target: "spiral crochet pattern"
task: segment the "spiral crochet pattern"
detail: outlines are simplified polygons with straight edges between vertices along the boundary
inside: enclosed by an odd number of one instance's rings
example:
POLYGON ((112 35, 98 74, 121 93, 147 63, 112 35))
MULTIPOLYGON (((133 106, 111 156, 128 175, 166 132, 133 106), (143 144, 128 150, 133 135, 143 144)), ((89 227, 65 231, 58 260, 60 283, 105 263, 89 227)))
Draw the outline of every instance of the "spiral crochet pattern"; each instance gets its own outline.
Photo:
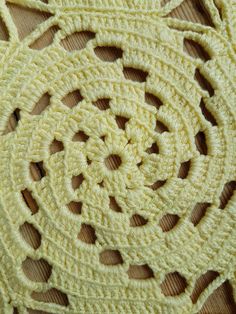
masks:
POLYGON ((236 92, 236 5, 234 0, 203 0, 204 4, 210 15, 213 27, 172 18, 169 14, 184 0, 172 0, 163 5, 160 0, 50 0, 46 3, 38 0, 13 0, 9 2, 45 12, 49 18, 21 40, 6 3, 0 0, 0 14, 9 33, 9 40, 0 42, 0 258, 0 312, 24 314, 33 309, 37 313, 133 313, 198 313, 208 296, 224 282, 229 281, 235 297, 236 289, 235 265, 236 261, 236 196, 233 192, 236 187, 236 129, 235 114, 236 92), (84 33, 86 38, 82 48, 66 50, 62 43, 75 33, 84 33), (215 276, 199 297, 193 297, 194 287, 198 279, 209 271, 215 276), (51 27, 58 28, 50 45, 40 50, 34 49, 34 44, 51 27), (191 57, 183 50, 184 41, 193 41, 205 51, 203 59, 191 57), (177 276, 183 287, 181 292, 163 293, 163 287, 171 276, 177 276), (114 50, 114 58, 105 58, 107 48, 114 50), (26 229, 35 233, 34 241, 27 236, 26 229), (169 228, 163 228, 163 220, 171 221, 169 228), (226 187, 231 188, 227 199, 223 196, 226 187), (15 121, 10 128, 6 125, 13 117, 15 121), (43 263, 46 268, 43 273, 40 269, 43 263), (37 106, 40 102, 45 104, 44 108, 37 106))

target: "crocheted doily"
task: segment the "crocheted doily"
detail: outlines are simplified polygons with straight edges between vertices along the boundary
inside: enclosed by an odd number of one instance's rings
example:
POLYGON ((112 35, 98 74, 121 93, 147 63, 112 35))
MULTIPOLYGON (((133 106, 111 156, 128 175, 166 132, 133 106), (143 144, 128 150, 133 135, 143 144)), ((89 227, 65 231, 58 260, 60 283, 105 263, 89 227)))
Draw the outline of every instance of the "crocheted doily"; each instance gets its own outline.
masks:
POLYGON ((45 12, 49 18, 40 24, 25 38, 21 40, 5 0, 0 0, 0 14, 9 34, 9 41, 0 41, 0 174, 0 313, 28 313, 29 309, 49 313, 194 313, 199 311, 209 295, 226 281, 232 286, 235 295, 235 238, 236 195, 232 194, 236 186, 236 125, 235 121, 236 45, 236 4, 234 0, 203 0, 212 22, 209 26, 177 19, 168 15, 184 0, 161 1, 155 0, 50 0, 46 3, 38 0, 14 0, 8 1, 45 12), (40 50, 35 49, 35 43, 51 26, 58 29, 50 45, 40 50), (87 36, 83 46, 66 50, 63 44, 71 35, 82 32, 87 36), (203 59, 191 57, 183 48, 186 41, 194 42, 205 51, 203 59), (197 280, 209 272, 214 275, 207 288, 193 297, 193 291, 197 280), (182 291, 163 291, 170 277, 177 277, 183 287, 182 291), (115 52, 114 58, 105 56, 107 47, 115 52), (27 235, 30 229, 34 234, 34 240, 27 235), (164 221, 169 221, 168 228, 164 227, 164 221))

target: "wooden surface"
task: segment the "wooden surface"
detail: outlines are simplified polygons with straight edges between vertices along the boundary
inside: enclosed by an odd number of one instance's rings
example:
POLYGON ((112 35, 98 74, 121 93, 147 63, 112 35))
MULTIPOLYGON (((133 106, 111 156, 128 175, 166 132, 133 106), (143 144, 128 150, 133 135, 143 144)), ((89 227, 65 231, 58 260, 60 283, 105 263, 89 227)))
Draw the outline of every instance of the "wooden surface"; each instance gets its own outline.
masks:
MULTIPOLYGON (((232 290, 228 282, 224 282, 207 300, 200 312, 202 314, 210 313, 221 314, 236 313, 236 307, 232 295, 232 290)), ((48 14, 38 12, 26 9, 9 3, 9 8, 19 32, 21 39, 33 31, 36 26, 48 18, 48 14)), ((211 19, 199 1, 189 0, 185 0, 183 4, 173 11, 170 15, 177 18, 188 20, 204 24, 211 25, 211 19)), ((50 265, 41 260, 36 264, 28 258, 23 265, 24 271, 29 278, 36 281, 47 279, 51 271, 50 265)), ((175 273, 164 281, 161 287, 164 295, 176 295, 180 293, 184 290, 186 284, 185 280, 175 273)), ((75 34, 62 42, 66 49, 71 50, 83 47, 88 39, 94 35, 88 32, 81 34, 75 34)), ((195 303, 201 292, 207 287, 210 282, 216 278, 217 274, 213 272, 209 272, 198 280, 194 289, 191 300, 195 303)), ((40 245, 40 236, 33 227, 32 225, 26 223, 21 229, 22 236, 36 248, 40 245)), ((139 267, 130 267, 128 273, 131 278, 138 278, 145 279, 153 276, 152 271, 147 265, 139 267)), ((34 49, 40 49, 50 44, 58 28, 53 27, 31 46, 34 49)), ((100 256, 101 263, 109 265, 123 262, 119 252, 113 251, 108 251, 100 256)), ((191 42, 186 41, 185 46, 186 52, 193 56, 205 59, 209 58, 201 48, 191 42)), ((167 231, 174 227, 179 218, 174 215, 166 215, 160 222, 163 231, 167 231)), ((65 297, 53 290, 45 296, 35 295, 36 299, 43 299, 47 301, 56 301, 60 303, 66 303, 65 297)), ((93 230, 88 226, 84 225, 78 237, 83 241, 91 243, 95 240, 93 230)), ((120 56, 121 51, 118 49, 108 50, 102 50, 95 52, 102 58, 111 60, 116 56, 120 56)), ((204 214, 208 204, 200 204, 194 211, 191 218, 195 225, 204 214)), ((36 180, 43 175, 43 169, 41 164, 32 164, 31 169, 32 175, 36 180)), ((23 196, 33 212, 38 210, 29 192, 25 189, 23 196)), ((134 215, 131 219, 131 226, 143 226, 147 221, 142 216, 134 215)), ((34 113, 40 112, 50 102, 46 94, 39 102, 35 108, 34 113)), ((20 116, 16 113, 10 117, 8 130, 14 129, 20 116)), ((76 214, 80 212, 81 208, 81 204, 73 202, 69 205, 69 209, 76 214)), ((0 23, 0 39, 8 40, 8 35, 3 23, 0 23)), ((80 98, 79 94, 71 94, 65 101, 68 106, 80 98)), ((232 190, 232 186, 227 186, 222 195, 222 204, 231 194, 232 190)), ((52 151, 58 151, 63 149, 62 143, 54 142, 51 147, 52 151)), ((113 197, 110 201, 110 207, 117 212, 121 210, 113 197)), ((109 167, 114 169, 119 161, 115 158, 107 161, 109 167)), ((196 139, 200 150, 204 151, 204 139, 200 137, 196 139)), ((134 76, 138 78, 142 81, 142 74, 127 71, 126 76, 134 76)), ((188 164, 182 166, 180 177, 186 176, 188 164)), ((118 124, 122 129, 126 123, 123 120, 118 118, 118 124)), ((29 308, 29 313, 44 313, 46 312, 31 310, 29 308)), ((73 184, 77 185, 81 179, 76 177, 73 184)), ((84 134, 77 134, 74 139, 77 140, 84 134)), ((106 107, 106 103, 100 103, 96 106, 106 107)), ((205 111, 206 116, 211 119, 209 112, 205 111)), ((163 6, 169 0, 163 0, 163 6)), ((152 147, 151 149, 155 151, 157 147, 152 147)), ((201 84, 206 84, 202 80, 201 84)), ((14 313, 17 313, 16 308, 14 313)))

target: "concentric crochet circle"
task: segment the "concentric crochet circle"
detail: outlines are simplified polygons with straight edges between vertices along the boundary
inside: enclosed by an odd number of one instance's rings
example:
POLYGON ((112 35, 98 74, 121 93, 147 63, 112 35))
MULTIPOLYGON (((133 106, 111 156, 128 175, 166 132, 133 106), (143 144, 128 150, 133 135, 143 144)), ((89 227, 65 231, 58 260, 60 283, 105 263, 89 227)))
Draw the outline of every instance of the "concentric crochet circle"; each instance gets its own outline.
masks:
MULTIPOLYGON (((14 307, 20 314, 32 309, 55 313, 196 313, 214 290, 227 280, 234 286, 235 280, 235 194, 226 202, 222 193, 224 186, 235 187, 235 75, 235 47, 232 38, 223 29, 197 25, 165 17, 180 1, 171 1, 161 9, 158 2, 138 1, 99 1, 93 4, 89 1, 51 1, 47 4, 26 0, 18 3, 50 12, 52 16, 20 43, 3 4, 2 11, 13 34, 10 42, 0 45, 1 60, 0 77, 0 130, 1 181, 0 186, 0 227, 1 251, 0 307, 3 313, 12 313, 14 307), (82 49, 67 51, 61 43, 74 32, 89 32, 86 45, 82 49), (31 44, 53 24, 59 27, 52 44, 40 51, 30 48, 31 44), (183 39, 190 39, 201 45, 209 55, 209 61, 191 58, 183 49, 183 39), (214 272, 217 276, 196 300, 191 295, 197 279, 208 271, 214 272), (165 293, 163 287, 170 276, 177 276, 183 283, 182 293, 165 293), (13 112, 18 124, 9 130, 5 126, 13 112), (114 58, 110 59, 98 52, 112 46, 114 58), (34 242, 26 236, 26 228, 37 234, 34 242), (202 87, 195 78, 200 77, 208 82, 202 87), (43 262, 48 271, 42 275, 40 268, 43 262), (28 270, 30 265, 35 271, 35 277, 28 270), (162 223, 169 220, 168 229, 162 223)), ((227 0, 218 2, 228 13, 231 5, 227 0)), ((213 19, 216 8, 208 4, 213 19)))

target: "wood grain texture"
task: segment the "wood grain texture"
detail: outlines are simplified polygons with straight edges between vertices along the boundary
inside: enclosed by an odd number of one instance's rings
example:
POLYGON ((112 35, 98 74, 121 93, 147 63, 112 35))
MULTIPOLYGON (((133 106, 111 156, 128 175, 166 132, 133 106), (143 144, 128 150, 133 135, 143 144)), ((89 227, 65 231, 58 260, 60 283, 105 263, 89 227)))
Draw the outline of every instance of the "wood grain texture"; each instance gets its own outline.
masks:
MULTIPOLYGON (((199 313, 204 314, 210 313, 217 314, 231 314, 236 313, 236 307, 232 295, 231 286, 227 280, 210 296, 199 313)), ((34 30, 36 25, 47 19, 50 15, 33 10, 23 8, 13 4, 9 4, 10 11, 17 26, 21 40, 34 30)), ((182 4, 169 15, 176 18, 197 22, 206 25, 213 25, 210 17, 199 0, 185 0, 182 4)), ((63 42, 63 46, 70 51, 82 47, 88 38, 94 34, 84 32, 75 34, 63 42)), ((162 284, 162 290, 164 294, 170 295, 175 291, 183 291, 185 287, 178 276, 174 275, 162 284)), ((33 49, 41 49, 51 43, 53 37, 59 28, 56 26, 51 28, 36 42, 32 46, 33 49)), ((192 56, 196 56, 205 60, 209 57, 201 48, 191 41, 185 41, 185 51, 192 56)), ((134 267, 129 270, 131 276, 135 278, 148 278, 153 272, 145 267, 134 267)), ((39 235, 34 230, 30 224, 24 224, 23 231, 25 236, 29 242, 36 243, 39 241, 39 235)), ((121 256, 117 253, 107 251, 102 257, 104 265, 110 263, 117 264, 121 262, 121 256)), ((99 57, 113 60, 121 57, 121 51, 115 48, 110 51, 99 49, 99 57)), ((66 303, 66 297, 58 294, 55 290, 51 290, 47 296, 43 296, 44 300, 53 302, 66 303)), ((94 234, 88 226, 85 226, 79 236, 87 243, 93 243, 94 239, 94 234)), ((200 204, 193 214, 193 218, 194 223, 198 222, 201 218, 205 209, 206 204, 200 204)), ((203 291, 208 284, 207 278, 200 278, 195 287, 198 291, 203 291)), ((46 96, 37 106, 34 112, 36 114, 44 109, 49 100, 46 96)), ((169 218, 162 221, 162 229, 167 230, 173 227, 173 220, 169 218)), ((3 23, 0 23, 0 38, 4 40, 8 39, 7 31, 3 23)), ((142 217, 137 215, 131 222, 133 227, 142 225, 144 221, 142 217)), ((80 101, 76 95, 71 95, 67 100, 67 105, 73 108, 74 102, 80 101)), ((130 69, 125 73, 129 76, 134 77, 138 80, 142 81, 142 74, 134 72, 130 69)), ((17 116, 13 115, 9 121, 8 130, 13 129, 17 123, 17 116)), ((111 169, 117 166, 117 161, 115 158, 106 161, 111 169)), ((33 165, 32 174, 37 177, 41 171, 39 166, 33 165)), ((117 207, 115 200, 111 199, 111 209, 118 211, 122 211, 122 209, 117 207)), ((47 312, 28 309, 28 313, 35 314, 40 313, 42 314, 47 312)), ((33 268, 28 270, 32 279, 34 276, 33 268)), ((232 187, 228 186, 223 196, 230 194, 226 192, 232 187)), ((163 0, 162 5, 166 4, 169 0, 163 0)), ((35 299, 40 299, 42 296, 35 295, 35 299)), ((40 270, 44 273, 43 267, 43 263, 40 270)), ((37 278, 37 272, 35 272, 35 281, 37 278)), ((201 146, 201 139, 199 139, 199 146, 201 146)), ((32 203, 32 208, 36 205, 32 203)), ((186 170, 182 169, 183 173, 186 170)), ((28 267, 31 267, 29 262, 28 267)))

